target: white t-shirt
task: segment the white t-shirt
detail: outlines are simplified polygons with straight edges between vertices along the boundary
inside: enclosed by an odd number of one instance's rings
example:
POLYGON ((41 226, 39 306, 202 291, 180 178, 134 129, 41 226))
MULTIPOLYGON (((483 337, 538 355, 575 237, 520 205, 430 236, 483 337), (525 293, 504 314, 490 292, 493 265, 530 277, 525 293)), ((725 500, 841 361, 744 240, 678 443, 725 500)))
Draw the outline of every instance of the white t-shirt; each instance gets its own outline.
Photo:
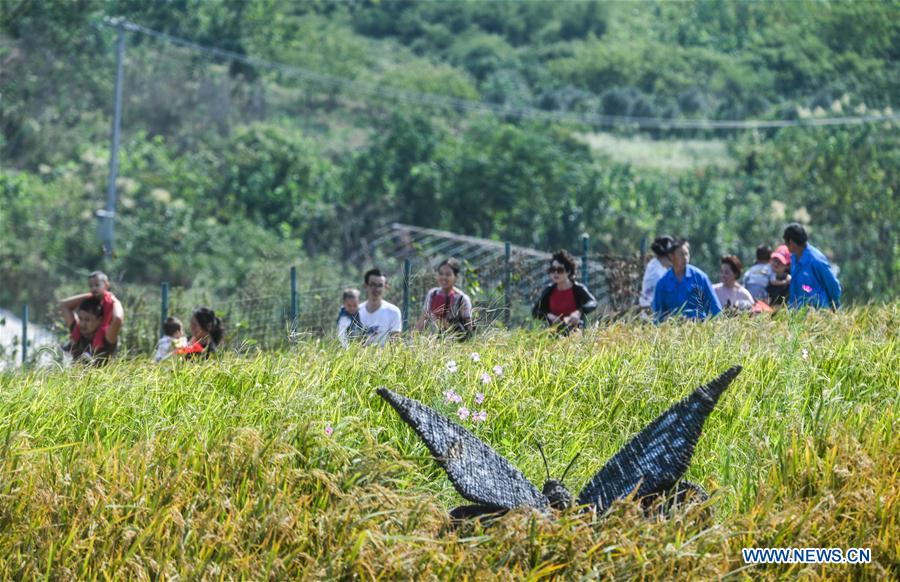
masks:
POLYGON ((178 338, 174 338, 170 336, 163 335, 158 342, 156 354, 154 358, 155 362, 159 362, 173 354, 176 348, 182 348, 187 346, 187 338, 183 337, 178 338))
POLYGON ((666 274, 669 269, 661 264, 658 258, 654 257, 647 265, 644 274, 639 302, 640 307, 652 307, 656 286, 659 280, 666 274))
POLYGON ((730 307, 740 309, 750 309, 754 304, 754 300, 749 291, 739 284, 736 283, 734 287, 730 289, 725 287, 723 283, 718 283, 712 286, 720 303, 723 308, 730 307))
POLYGON ((751 294, 755 300, 764 300, 768 299, 767 287, 772 270, 769 263, 757 263, 747 269, 742 281, 744 286, 751 294))
POLYGON ((368 310, 367 303, 360 304, 359 313, 360 320, 367 330, 367 337, 364 341, 365 345, 379 345, 383 346, 387 341, 392 333, 402 331, 402 319, 400 309, 396 306, 386 301, 382 300, 381 305, 377 310, 371 313, 368 310))

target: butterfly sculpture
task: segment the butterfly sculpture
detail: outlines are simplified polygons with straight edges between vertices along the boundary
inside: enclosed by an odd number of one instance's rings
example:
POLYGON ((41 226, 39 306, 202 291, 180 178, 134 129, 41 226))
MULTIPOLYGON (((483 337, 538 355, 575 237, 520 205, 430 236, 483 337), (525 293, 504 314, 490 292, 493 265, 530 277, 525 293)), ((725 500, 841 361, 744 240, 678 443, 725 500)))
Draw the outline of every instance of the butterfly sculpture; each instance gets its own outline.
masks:
MULTIPOLYGON (((603 513, 616 500, 634 493, 636 497, 644 500, 674 492, 676 499, 691 491, 705 498, 706 494, 699 486, 679 480, 687 470, 705 421, 721 395, 741 370, 741 366, 734 366, 706 385, 700 387, 655 419, 615 454, 579 493, 575 504, 603 513)), ((511 463, 466 429, 426 405, 385 388, 378 388, 377 393, 390 404, 424 441, 432 455, 444 470, 461 496, 476 504, 458 507, 451 511, 451 517, 458 519, 498 513, 520 507, 529 507, 544 511, 549 508, 563 509, 572 505, 572 496, 561 480, 548 479, 540 491, 511 463)))

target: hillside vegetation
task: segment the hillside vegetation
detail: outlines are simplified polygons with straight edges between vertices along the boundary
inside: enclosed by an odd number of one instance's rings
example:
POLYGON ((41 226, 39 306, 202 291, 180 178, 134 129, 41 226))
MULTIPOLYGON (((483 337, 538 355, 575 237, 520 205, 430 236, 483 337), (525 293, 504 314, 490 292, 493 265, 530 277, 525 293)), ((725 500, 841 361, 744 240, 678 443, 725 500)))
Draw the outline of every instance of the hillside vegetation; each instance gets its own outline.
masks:
POLYGON ((465 346, 438 344, 423 338, 385 350, 351 349, 310 341, 286 352, 162 366, 122 360, 102 369, 46 371, 0 377, 0 575, 4 578, 370 578, 608 577, 641 578, 783 577, 885 579, 900 577, 898 389, 897 306, 763 318, 720 318, 706 325, 624 323, 565 339, 530 333, 497 333, 465 346), (670 405, 735 363, 745 368, 709 417, 687 477, 713 493, 706 506, 648 519, 633 501, 618 503, 608 517, 596 518, 570 513, 545 516, 515 511, 491 527, 450 528, 446 510, 462 501, 414 433, 374 392, 384 385, 433 406, 456 419, 457 407, 446 402, 444 392, 455 389, 467 407, 487 413, 484 423, 462 422, 539 484, 545 473, 534 443, 543 443, 556 477, 576 452, 582 452, 566 483, 575 492, 635 433, 670 405), (865 565, 744 565, 742 547, 871 547, 872 563, 865 565), (473 403, 476 391, 486 394, 482 405, 473 403))
POLYGON ((896 1, 763 3, 746 1, 654 2, 367 2, 253 0, 246 2, 92 0, 58 3, 6 1, 0 19, 0 260, 4 273, 0 305, 28 303, 42 316, 59 287, 78 280, 102 261, 93 214, 105 201, 115 62, 115 30, 102 22, 110 15, 204 45, 289 65, 275 69, 189 50, 142 33, 127 33, 116 256, 106 265, 118 281, 155 286, 161 279, 227 296, 256 285, 272 267, 319 256, 345 261, 378 226, 398 221, 542 248, 577 245, 582 231, 591 235, 595 252, 635 254, 643 238, 670 231, 691 239, 695 264, 714 271, 719 254, 736 253, 748 264, 756 244, 776 242, 786 221, 807 222, 814 242, 839 265, 848 301, 886 300, 896 296, 898 265, 898 135, 896 123, 751 131, 638 131, 630 124, 530 120, 520 109, 580 114, 683 119, 809 119, 891 113, 900 90, 900 5, 896 1), (503 108, 498 112, 468 112, 461 106, 427 105, 428 96, 479 101, 503 108), (687 162, 664 144, 713 140, 709 148, 691 146, 687 162))

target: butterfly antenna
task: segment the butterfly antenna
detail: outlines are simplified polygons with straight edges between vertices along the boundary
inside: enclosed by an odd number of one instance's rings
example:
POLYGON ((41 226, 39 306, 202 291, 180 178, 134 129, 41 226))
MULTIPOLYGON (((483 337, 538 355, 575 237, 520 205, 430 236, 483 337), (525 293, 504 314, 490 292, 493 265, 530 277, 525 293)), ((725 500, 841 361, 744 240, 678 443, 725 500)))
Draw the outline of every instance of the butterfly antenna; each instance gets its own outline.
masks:
POLYGON ((544 463, 548 481, 551 479, 548 464, 540 442, 537 442, 537 447, 542 458, 544 463))
POLYGON ((581 452, 579 451, 573 458, 565 470, 560 481, 564 481, 569 471, 574 464, 575 462, 578 458, 580 456, 581 452))

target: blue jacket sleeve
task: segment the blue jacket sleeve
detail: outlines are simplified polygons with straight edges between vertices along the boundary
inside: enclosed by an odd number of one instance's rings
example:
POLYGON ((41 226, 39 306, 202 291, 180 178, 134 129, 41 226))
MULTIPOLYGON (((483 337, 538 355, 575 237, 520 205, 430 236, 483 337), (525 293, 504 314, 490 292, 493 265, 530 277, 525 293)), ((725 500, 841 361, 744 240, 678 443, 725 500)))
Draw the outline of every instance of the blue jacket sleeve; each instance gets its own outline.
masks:
POLYGON ((828 264, 817 260, 814 264, 815 274, 822 285, 831 303, 828 307, 832 307, 836 309, 840 307, 841 287, 839 282, 828 264))
POLYGON ((654 292, 654 296, 652 304, 652 308, 655 315, 656 322, 661 322, 664 317, 664 304, 661 291, 661 287, 658 282, 654 292))

